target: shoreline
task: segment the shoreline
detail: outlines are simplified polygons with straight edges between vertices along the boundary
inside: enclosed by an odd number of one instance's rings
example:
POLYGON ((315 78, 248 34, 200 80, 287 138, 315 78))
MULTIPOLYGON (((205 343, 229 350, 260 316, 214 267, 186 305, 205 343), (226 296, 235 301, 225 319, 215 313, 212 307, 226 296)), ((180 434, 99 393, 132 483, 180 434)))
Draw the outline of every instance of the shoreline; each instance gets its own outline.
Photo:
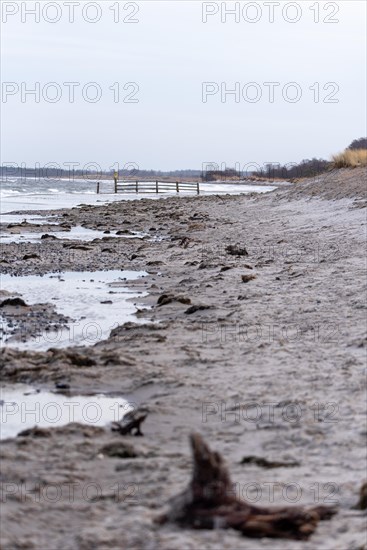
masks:
MULTIPOLYGON (((43 498, 39 506, 17 495, 3 503, 4 525, 2 544, 7 547, 47 547, 52 538, 56 548, 85 549, 92 542, 102 549, 114 547, 155 548, 243 548, 249 550, 274 548, 274 540, 244 538, 231 531, 191 531, 171 525, 160 528, 152 522, 167 500, 186 486, 192 471, 187 436, 194 430, 203 434, 211 446, 224 454, 234 479, 241 487, 257 482, 263 488, 262 499, 268 498, 265 487, 298 483, 302 490, 302 501, 314 504, 317 483, 320 503, 331 497, 326 483, 336 483, 339 512, 331 521, 321 524, 309 541, 281 541, 284 550, 362 548, 364 543, 364 514, 351 510, 365 476, 364 436, 365 382, 364 288, 365 196, 362 192, 366 170, 340 171, 333 181, 311 181, 261 195, 170 197, 163 201, 146 199, 59 210, 53 221, 104 231, 126 229, 146 233, 162 240, 105 238, 82 244, 62 239, 32 243, 3 245, 1 266, 4 273, 39 274, 55 270, 93 271, 117 268, 148 272, 148 278, 127 285, 133 290, 148 290, 148 296, 137 301, 139 324, 129 323, 114 330, 110 338, 90 347, 24 353, 4 348, 1 353, 3 381, 26 382, 51 391, 57 382, 67 382, 73 394, 112 393, 135 397, 149 413, 143 426, 144 438, 118 437, 107 428, 72 426, 46 429, 47 438, 32 435, 3 442, 2 470, 5 483, 79 483, 72 504, 63 498, 51 505, 43 498), (270 469, 240 464, 245 456, 297 462, 299 466, 270 469), (133 446, 137 456, 123 459, 104 455, 101 449, 115 441, 133 446), (94 503, 85 500, 82 484, 99 482, 102 492, 94 503), (253 402, 260 407, 261 416, 256 419, 245 410, 253 402), (230 254, 226 248, 231 245, 247 251, 247 255, 230 254), (116 502, 115 483, 122 485, 122 497, 116 502), (11 519, 21 515, 29 519, 22 525, 11 519), (169 296, 165 305, 156 304, 162 295, 169 296), (67 536, 61 529, 61 524, 70 526, 67 536), (244 283, 242 276, 256 276, 244 283), (127 487, 135 487, 134 499, 127 487), (30 533, 28 521, 37 527, 30 533), (191 305, 201 309, 188 313, 191 305), (273 418, 268 414, 272 402, 273 418)), ((290 504, 278 490, 272 506, 290 504)), ((42 225, 42 233, 52 233, 54 226, 42 225)))
MULTIPOLYGON (((157 194, 154 190, 147 193, 126 192, 114 193, 112 187, 106 188, 108 181, 103 181, 98 193, 97 190, 97 183, 81 181, 59 180, 58 184, 50 189, 48 181, 42 181, 32 189, 32 180, 27 179, 26 183, 33 192, 27 193, 23 185, 17 189, 2 188, 1 214, 4 218, 3 224, 5 224, 7 216, 16 214, 23 215, 42 213, 46 214, 64 209, 69 209, 86 205, 100 205, 113 202, 143 200, 144 198, 157 200, 170 197, 178 197, 184 200, 189 197, 193 197, 197 195, 196 191, 176 193, 175 191, 161 191, 157 194)), ((279 183, 274 184, 256 183, 249 183, 213 182, 212 184, 201 183, 200 196, 206 196, 230 194, 247 194, 268 192, 274 190, 279 183)))

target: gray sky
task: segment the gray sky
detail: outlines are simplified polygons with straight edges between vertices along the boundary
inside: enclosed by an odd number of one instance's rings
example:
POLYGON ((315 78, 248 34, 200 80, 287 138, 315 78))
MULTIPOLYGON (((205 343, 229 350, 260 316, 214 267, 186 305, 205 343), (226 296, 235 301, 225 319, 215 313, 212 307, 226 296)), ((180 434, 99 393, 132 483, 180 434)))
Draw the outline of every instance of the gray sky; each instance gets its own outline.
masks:
POLYGON ((366 133, 366 58, 366 5, 364 1, 300 2, 239 2, 239 22, 223 8, 235 8, 235 2, 166 1, 120 2, 80 2, 2 2, 1 44, 2 48, 2 163, 12 162, 44 165, 49 162, 86 164, 93 161, 106 170, 114 164, 136 163, 141 169, 200 168, 206 162, 243 167, 249 163, 294 162, 315 156, 327 158, 366 133), (37 4, 40 10, 40 22, 24 10, 37 4), (40 88, 39 102, 25 91, 36 87, 38 81, 40 88), (71 86, 67 82, 76 82, 74 104, 69 101, 71 86), (92 101, 98 91, 102 94, 99 102, 88 102, 84 95, 92 101), (274 82, 274 102, 270 101, 270 82, 274 82), (203 87, 212 92, 203 103, 203 87), (57 93, 62 95, 58 101, 51 102, 57 93), (74 8, 74 23, 68 22, 74 8), (237 94, 224 94, 232 88, 237 94), (270 22, 272 8, 275 21, 270 22), (97 88, 85 84, 96 82, 97 88), (292 100, 301 93, 299 101, 292 100))

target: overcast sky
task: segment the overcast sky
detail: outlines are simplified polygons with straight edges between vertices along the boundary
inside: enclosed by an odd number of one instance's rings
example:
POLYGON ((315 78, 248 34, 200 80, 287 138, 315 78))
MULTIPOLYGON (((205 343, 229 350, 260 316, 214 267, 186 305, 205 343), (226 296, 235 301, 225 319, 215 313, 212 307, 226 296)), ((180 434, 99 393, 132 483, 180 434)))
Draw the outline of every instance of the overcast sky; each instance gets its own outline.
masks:
POLYGON ((224 8, 235 8, 235 2, 166 1, 120 2, 104 0, 100 2, 2 2, 1 48, 2 54, 2 85, 1 162, 25 163, 29 166, 50 163, 96 163, 106 170, 114 164, 136 163, 141 169, 160 169, 201 168, 204 162, 243 166, 249 163, 295 162, 316 156, 327 158, 366 133, 366 58, 366 5, 364 1, 314 2, 239 2, 237 16, 224 13, 224 8), (40 20, 24 10, 33 8, 39 4, 40 20), (39 97, 24 93, 38 85, 40 89, 39 97), (74 81, 74 103, 70 101, 72 85, 74 81), (97 93, 101 94, 100 101, 93 102, 97 93), (69 21, 74 9, 74 22, 69 21))

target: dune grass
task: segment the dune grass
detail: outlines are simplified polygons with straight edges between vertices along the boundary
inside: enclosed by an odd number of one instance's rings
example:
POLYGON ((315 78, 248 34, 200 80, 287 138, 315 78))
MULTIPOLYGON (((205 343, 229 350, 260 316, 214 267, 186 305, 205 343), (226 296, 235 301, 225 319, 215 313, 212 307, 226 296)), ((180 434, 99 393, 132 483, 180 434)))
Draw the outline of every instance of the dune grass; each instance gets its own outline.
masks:
POLYGON ((357 149, 353 150, 347 149, 345 151, 338 154, 332 156, 332 163, 334 168, 351 168, 363 166, 367 166, 367 149, 357 149))

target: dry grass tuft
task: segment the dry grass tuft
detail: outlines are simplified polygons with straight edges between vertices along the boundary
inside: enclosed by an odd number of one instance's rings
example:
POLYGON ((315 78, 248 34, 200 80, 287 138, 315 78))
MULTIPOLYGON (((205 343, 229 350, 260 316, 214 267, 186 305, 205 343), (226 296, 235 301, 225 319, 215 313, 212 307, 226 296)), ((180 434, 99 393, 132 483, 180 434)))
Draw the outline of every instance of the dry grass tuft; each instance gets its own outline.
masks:
POLYGON ((354 168, 356 167, 367 166, 367 149, 357 149, 353 150, 347 149, 345 151, 336 155, 332 156, 332 163, 334 168, 354 168))

